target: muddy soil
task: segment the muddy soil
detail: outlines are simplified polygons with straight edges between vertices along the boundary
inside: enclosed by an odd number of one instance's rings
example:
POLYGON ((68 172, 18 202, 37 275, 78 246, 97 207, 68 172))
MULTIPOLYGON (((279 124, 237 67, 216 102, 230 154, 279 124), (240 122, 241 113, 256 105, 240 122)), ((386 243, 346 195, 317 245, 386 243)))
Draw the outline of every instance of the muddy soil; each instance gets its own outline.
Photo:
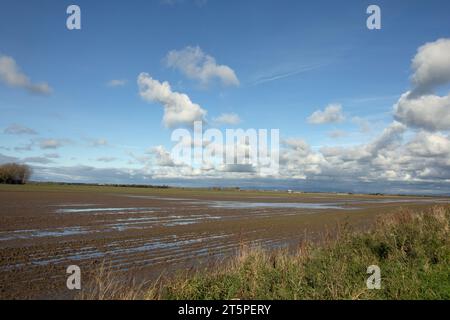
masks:
POLYGON ((66 289, 66 268, 70 265, 79 265, 84 283, 104 262, 120 274, 130 274, 141 279, 154 279, 162 273, 169 275, 179 270, 197 268, 208 263, 233 256, 242 245, 259 246, 270 249, 287 247, 293 250, 304 240, 320 241, 325 233, 334 233, 337 224, 347 223, 356 228, 367 228, 371 226, 377 215, 392 212, 401 207, 420 208, 438 203, 448 203, 448 199, 405 197, 382 197, 354 195, 296 194, 257 192, 238 192, 175 190, 140 190, 123 188, 117 191, 110 188, 78 189, 61 186, 50 189, 42 187, 25 188, 0 188, 0 299, 54 299, 73 298, 74 292, 66 289))

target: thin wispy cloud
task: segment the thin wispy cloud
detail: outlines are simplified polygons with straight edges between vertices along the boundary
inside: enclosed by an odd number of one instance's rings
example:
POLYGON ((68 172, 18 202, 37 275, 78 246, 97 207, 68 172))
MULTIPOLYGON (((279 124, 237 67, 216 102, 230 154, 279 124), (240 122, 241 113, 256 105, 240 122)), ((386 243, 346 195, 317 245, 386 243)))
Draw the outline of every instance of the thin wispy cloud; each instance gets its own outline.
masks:
POLYGON ((213 123, 219 125, 236 125, 242 122, 241 118, 235 113, 223 113, 217 117, 213 118, 213 123))
POLYGON ((367 133, 371 130, 371 126, 369 120, 356 116, 351 119, 352 123, 353 123, 358 126, 360 132, 363 133, 367 133))
POLYGON ((356 104, 363 103, 367 103, 383 101, 388 101, 396 99, 398 99, 399 95, 398 94, 395 94, 391 95, 385 95, 375 96, 359 97, 344 99, 340 99, 343 101, 349 104, 355 103, 356 104))
POLYGON ((15 123, 10 125, 3 130, 3 133, 13 135, 36 135, 37 133, 35 130, 19 124, 18 124, 15 123))
POLYGON ((99 157, 95 160, 99 162, 103 162, 107 163, 112 162, 118 159, 116 157, 102 156, 104 157, 99 157))
POLYGON ((25 144, 14 147, 14 151, 18 152, 31 151, 33 149, 34 143, 32 142, 25 144))
POLYGON ((286 72, 278 73, 262 76, 255 80, 250 84, 254 86, 262 84, 287 78, 295 76, 311 71, 318 69, 325 66, 329 64, 329 62, 325 62, 327 63, 322 63, 312 64, 301 66, 293 70, 286 72))
POLYGON ((46 95, 50 94, 54 90, 45 82, 35 83, 31 81, 29 77, 21 71, 15 60, 12 57, 4 55, 0 55, 0 80, 4 83, 12 87, 22 88, 32 93, 46 95))
POLYGON ((120 79, 114 79, 109 81, 105 84, 109 87, 121 87, 126 85, 127 81, 128 80, 120 79))
POLYGON ((71 143, 70 140, 64 139, 43 139, 39 141, 39 147, 44 150, 47 149, 57 149, 71 143))
POLYGON ((46 157, 27 157, 22 160, 22 161, 26 163, 35 163, 44 164, 48 164, 53 162, 54 161, 46 157))
POLYGON ((48 153, 43 155, 45 156, 45 157, 53 159, 57 159, 60 158, 60 155, 56 153, 48 153))
POLYGON ((108 146, 109 144, 107 140, 103 138, 100 138, 96 139, 88 139, 89 143, 90 146, 95 147, 101 147, 108 146))
POLYGON ((0 164, 10 163, 13 162, 17 162, 18 160, 18 158, 16 157, 5 155, 1 153, 0 154, 0 164))
POLYGON ((329 131, 328 136, 331 138, 336 139, 345 137, 349 134, 348 133, 342 130, 334 130, 330 132, 329 131))

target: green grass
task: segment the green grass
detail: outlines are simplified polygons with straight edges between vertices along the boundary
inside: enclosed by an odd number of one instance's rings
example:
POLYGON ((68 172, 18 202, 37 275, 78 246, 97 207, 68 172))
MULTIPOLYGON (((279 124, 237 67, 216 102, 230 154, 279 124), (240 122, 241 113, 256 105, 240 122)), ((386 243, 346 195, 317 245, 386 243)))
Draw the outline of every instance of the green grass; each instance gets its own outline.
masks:
POLYGON ((337 239, 329 240, 319 245, 310 243, 303 243, 295 254, 284 251, 270 252, 259 249, 243 249, 237 257, 228 263, 192 274, 187 273, 168 279, 161 279, 150 286, 135 286, 113 285, 113 278, 98 277, 93 285, 95 290, 81 296, 90 299, 279 299, 450 299, 450 207, 435 207, 418 213, 404 210, 392 215, 383 215, 372 230, 364 233, 351 231, 346 228, 339 230, 337 239), (381 269, 381 290, 370 290, 365 286, 368 276, 366 272, 368 265, 378 265, 381 269))
MULTIPOLYGON (((403 198, 406 196, 392 195, 381 195, 381 196, 365 194, 354 194, 318 193, 305 192, 303 193, 289 193, 285 191, 276 191, 244 190, 241 191, 233 189, 228 189, 216 190, 208 188, 180 188, 176 187, 166 188, 147 188, 128 186, 122 186, 77 184, 39 183, 29 183, 22 185, 0 184, 0 192, 53 192, 76 193, 81 193, 86 192, 91 193, 144 194, 174 196, 203 196, 224 197, 243 198, 256 196, 259 197, 279 197, 298 200, 298 199, 314 197, 319 194, 323 196, 327 195, 330 198, 365 198, 373 198, 377 199, 384 198, 403 198)), ((421 196, 413 196, 416 198, 421 196)))

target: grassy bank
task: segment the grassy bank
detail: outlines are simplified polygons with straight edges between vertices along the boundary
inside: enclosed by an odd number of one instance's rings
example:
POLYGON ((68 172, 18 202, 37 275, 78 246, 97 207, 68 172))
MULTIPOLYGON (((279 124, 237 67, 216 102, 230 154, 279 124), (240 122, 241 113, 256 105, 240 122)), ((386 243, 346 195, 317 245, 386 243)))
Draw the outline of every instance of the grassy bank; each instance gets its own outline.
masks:
POLYGON ((114 282, 112 276, 103 270, 97 277, 92 286, 95 290, 83 293, 80 297, 91 299, 450 299, 450 207, 435 207, 419 213, 404 210, 395 214, 382 216, 370 231, 362 233, 345 229, 338 231, 338 237, 320 244, 303 243, 295 254, 284 251, 269 252, 258 249, 243 249, 237 257, 231 261, 202 272, 180 275, 170 279, 162 279, 151 285, 125 285, 114 282), (368 290, 366 286, 367 275, 366 270, 369 265, 378 265, 381 270, 381 290, 368 290))

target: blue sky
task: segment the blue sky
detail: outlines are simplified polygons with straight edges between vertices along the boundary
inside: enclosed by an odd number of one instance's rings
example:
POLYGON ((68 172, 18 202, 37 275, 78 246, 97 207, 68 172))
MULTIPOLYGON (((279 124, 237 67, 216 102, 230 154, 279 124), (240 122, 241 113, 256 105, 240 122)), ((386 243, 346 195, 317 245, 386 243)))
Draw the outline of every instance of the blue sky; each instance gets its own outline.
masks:
MULTIPOLYGON (((441 149, 447 147, 448 129, 444 126, 419 125, 393 109, 403 94, 412 88, 411 78, 416 74, 411 62, 422 45, 450 38, 450 3, 446 1, 230 1, 209 0, 133 1, 3 1, 0 5, 0 56, 13 59, 18 73, 27 77, 30 86, 9 83, 4 72, 0 87, 0 161, 23 161, 35 167, 35 180, 54 180, 113 182, 134 182, 141 173, 151 178, 160 178, 157 155, 150 150, 158 145, 169 151, 171 130, 163 122, 164 108, 160 103, 143 98, 137 83, 138 75, 144 72, 160 83, 167 81, 173 92, 183 93, 207 112, 206 119, 209 123, 222 115, 232 114, 240 118, 240 123, 216 124, 219 128, 230 127, 280 129, 281 141, 304 141, 308 146, 308 154, 291 154, 286 161, 297 168, 278 178, 295 177, 301 180, 336 178, 329 168, 340 166, 346 161, 342 156, 357 148, 367 150, 394 122, 404 126, 401 145, 406 150, 404 156, 419 162, 419 155, 410 150, 415 142, 425 140, 441 149), (202 57, 212 57, 218 66, 225 66, 233 72, 239 84, 227 84, 219 76, 200 81, 200 75, 187 74, 179 67, 169 66, 167 60, 170 51, 185 55, 189 48, 200 50, 202 57), (72 2, 81 8, 82 30, 66 29, 66 9, 72 2), (371 3, 381 7, 382 30, 368 30, 366 9, 371 3), (311 121, 314 112, 324 112, 329 105, 339 105, 340 121, 311 121), (48 92, 31 92, 30 85, 48 84, 48 92), (341 148, 340 159, 331 159, 329 148, 341 148), (313 159, 308 164, 296 157, 313 159)), ((449 190, 450 162, 439 163, 441 172, 430 174, 430 168, 412 168, 405 174, 398 166, 381 168, 378 162, 363 167, 361 158, 349 160, 362 166, 358 174, 348 174, 346 180, 440 183, 449 190), (360 173, 374 168, 393 173, 386 176, 377 171, 367 176, 360 173)), ((449 93, 449 81, 440 81, 432 93, 441 97, 449 93)), ((426 159, 446 159, 447 155, 431 152, 426 159)), ((435 49, 449 57, 445 43, 435 49)), ((184 177, 181 172, 171 170, 170 177, 184 177)), ((370 155, 387 161, 387 153, 370 155)), ((442 70, 447 71, 445 57, 435 63, 444 63, 442 70)))

